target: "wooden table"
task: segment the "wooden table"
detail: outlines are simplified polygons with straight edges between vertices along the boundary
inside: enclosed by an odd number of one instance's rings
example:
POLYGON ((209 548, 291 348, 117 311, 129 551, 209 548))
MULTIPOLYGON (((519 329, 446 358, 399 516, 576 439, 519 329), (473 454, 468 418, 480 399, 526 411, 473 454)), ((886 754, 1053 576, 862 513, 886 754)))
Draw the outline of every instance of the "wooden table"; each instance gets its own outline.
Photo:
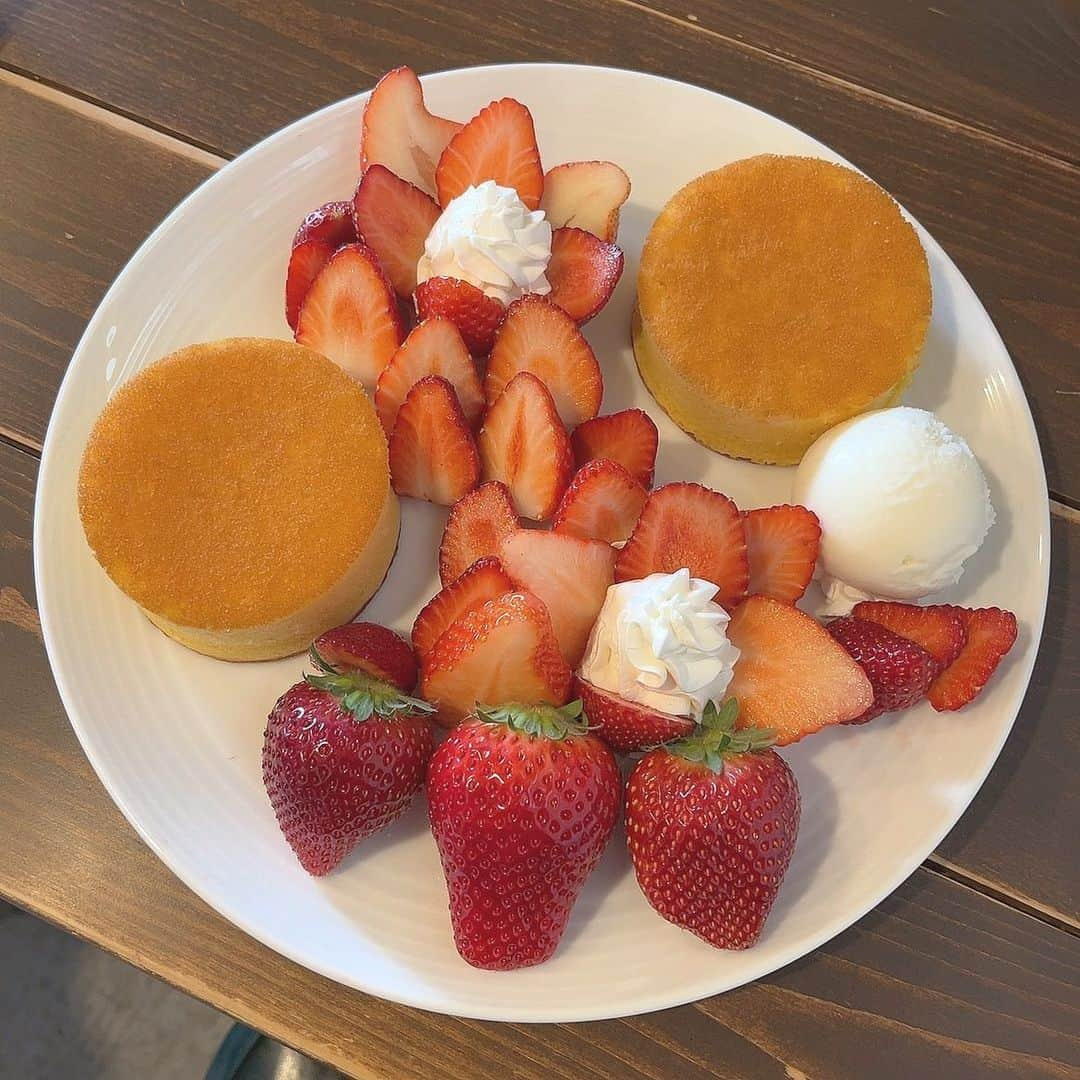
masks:
POLYGON ((1 0, 0 66, 0 894, 309 1054, 362 1077, 747 1077, 1080 1076, 1080 862, 1077 855, 1080 683, 1080 248, 1079 7, 1064 0, 934 0, 934 6, 885 0, 602 0, 496 5, 478 0, 276 3, 248 0, 1 0), (753 986, 668 1012, 602 1023, 532 1026, 460 1021, 395 1006, 328 983, 257 945, 197 900, 145 848, 109 800, 79 749, 53 687, 34 606, 30 520, 39 450, 56 389, 83 326, 114 275, 164 213, 225 160, 297 116, 370 86, 383 69, 406 62, 420 71, 511 60, 577 61, 639 69, 691 81, 764 108, 829 142, 894 192, 940 240, 976 288, 1006 340, 1032 403, 1052 492, 1054 556, 1046 633, 1030 690, 1012 736, 982 793, 938 851, 883 905, 819 951, 753 986))

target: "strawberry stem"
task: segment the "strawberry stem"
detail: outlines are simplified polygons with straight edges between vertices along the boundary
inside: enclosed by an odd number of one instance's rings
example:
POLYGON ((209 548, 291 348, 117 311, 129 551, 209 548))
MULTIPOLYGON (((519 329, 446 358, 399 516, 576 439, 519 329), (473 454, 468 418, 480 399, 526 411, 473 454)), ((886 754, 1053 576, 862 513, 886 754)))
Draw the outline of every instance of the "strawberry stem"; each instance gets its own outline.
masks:
POLYGON ((772 745, 777 733, 771 729, 746 728, 736 731, 735 724, 739 709, 737 700, 729 697, 719 708, 711 701, 707 703, 700 723, 693 733, 681 740, 665 745, 664 749, 686 760, 703 764, 715 772, 722 772, 726 756, 763 751, 772 745))
POLYGON ((425 701, 405 694, 394 685, 374 678, 359 671, 338 672, 322 657, 313 645, 309 651, 309 656, 314 666, 320 670, 321 674, 305 673, 304 679, 312 687, 331 694, 342 709, 350 713, 357 722, 367 721, 373 715, 383 719, 394 719, 400 716, 427 715, 435 712, 434 707, 425 701))
POLYGON ((513 702, 492 706, 477 703, 475 710, 477 718, 486 723, 503 724, 518 732, 557 741, 586 734, 589 729, 580 698, 562 706, 539 704, 531 705, 513 702))

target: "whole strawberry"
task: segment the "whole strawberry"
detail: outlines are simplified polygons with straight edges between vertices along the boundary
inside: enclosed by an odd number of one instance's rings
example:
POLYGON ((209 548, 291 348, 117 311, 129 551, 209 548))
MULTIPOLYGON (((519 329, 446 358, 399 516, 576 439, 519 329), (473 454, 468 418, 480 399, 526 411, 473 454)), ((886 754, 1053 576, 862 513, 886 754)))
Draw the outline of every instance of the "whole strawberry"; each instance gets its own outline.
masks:
POLYGON ((689 930, 718 948, 742 949, 755 943, 772 907, 795 847, 800 815, 800 798, 795 777, 783 759, 769 747, 773 733, 756 729, 735 730, 738 705, 731 698, 718 710, 710 703, 695 734, 648 753, 637 763, 627 783, 625 816, 628 845, 639 885, 650 904, 667 920, 689 930))
POLYGON ((551 957, 563 933, 578 894, 606 848, 617 817, 621 788, 620 775, 610 748, 587 732, 579 701, 565 706, 507 704, 491 708, 478 706, 474 717, 454 729, 433 755, 426 780, 430 819, 448 886, 451 919, 457 948, 465 961, 479 968, 506 970, 539 963, 551 957))
POLYGON ((434 742, 427 717, 433 710, 427 703, 406 695, 402 690, 353 666, 348 670, 332 667, 313 645, 310 656, 320 674, 308 674, 279 698, 268 718, 262 754, 263 781, 282 832, 307 872, 320 877, 336 867, 359 843, 403 814, 421 784, 434 742))

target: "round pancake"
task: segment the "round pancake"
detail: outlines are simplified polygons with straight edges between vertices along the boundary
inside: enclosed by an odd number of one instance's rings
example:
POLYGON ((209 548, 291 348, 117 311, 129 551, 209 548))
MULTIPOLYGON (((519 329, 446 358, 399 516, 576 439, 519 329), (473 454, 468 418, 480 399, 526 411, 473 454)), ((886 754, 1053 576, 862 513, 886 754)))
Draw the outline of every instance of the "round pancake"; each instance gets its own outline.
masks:
POLYGON ((854 170, 817 159, 764 155, 739 161, 693 180, 672 197, 654 223, 642 251, 635 319, 635 355, 644 381, 673 419, 705 444, 731 455, 772 463, 795 463, 821 432, 852 415, 896 401, 916 368, 930 318, 931 292, 927 259, 915 231, 886 192, 854 170))

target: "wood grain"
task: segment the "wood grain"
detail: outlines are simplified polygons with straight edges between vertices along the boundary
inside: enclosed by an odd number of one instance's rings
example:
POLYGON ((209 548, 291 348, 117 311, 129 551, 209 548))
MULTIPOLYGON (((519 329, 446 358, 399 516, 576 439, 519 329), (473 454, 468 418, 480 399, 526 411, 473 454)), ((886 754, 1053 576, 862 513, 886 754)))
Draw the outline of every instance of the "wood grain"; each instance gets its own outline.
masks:
MULTIPOLYGON (((2 61, 72 88, 197 143, 231 154, 318 106, 365 88, 387 67, 407 61, 421 70, 504 60, 570 60, 637 68, 697 83, 763 107, 824 139, 895 193, 945 245, 980 295, 1006 340, 1032 403, 1052 490, 1073 505, 1080 501, 1080 363, 1080 308, 1073 283, 1080 277, 1080 170, 871 93, 858 93, 834 78, 702 32, 623 0, 600 0, 585 7, 566 0, 514 7, 493 20, 489 4, 476 0, 433 4, 424 0, 359 5, 193 1, 181 6, 165 0, 117 0, 107 5, 43 0, 10 16, 2 61)), ((70 316, 45 310, 48 372, 17 377, 37 383, 42 395, 31 401, 32 387, 22 389, 14 418, 6 415, 0 398, 0 424, 39 439, 58 369, 75 339, 70 316)), ((98 194, 90 179, 57 171, 50 191, 70 219, 98 194)), ((43 266, 29 265, 20 285, 38 305, 37 292, 58 287, 42 279, 43 266)), ((137 219, 144 200, 175 198, 176 177, 170 175, 164 193, 130 191, 137 219)), ((19 172, 12 168, 12 207, 27 200, 19 172)), ((16 211, 17 229, 27 215, 16 211)))
POLYGON ((313 1056, 360 1077, 406 1077, 703 1077, 864 1076, 873 1065, 883 1075, 1065 1077, 1080 1069, 1080 940, 923 869, 877 910, 828 946, 769 979, 708 1002, 646 1016, 600 1023, 529 1026, 453 1020, 396 1006, 339 987, 278 957, 226 923, 179 883, 137 838, 102 789, 76 743, 53 688, 35 614, 30 547, 31 507, 37 461, 31 456, 0 444, 0 661, 5 698, 0 714, 0 818, 3 822, 0 894, 313 1056))
POLYGON ((1080 129, 1076 122, 1076 102, 1080 96, 1080 7, 1051 0, 937 0, 933 3, 892 3, 881 0, 785 0, 642 0, 643 6, 661 11, 692 28, 758 48, 1008 140, 1080 163, 1080 129))

